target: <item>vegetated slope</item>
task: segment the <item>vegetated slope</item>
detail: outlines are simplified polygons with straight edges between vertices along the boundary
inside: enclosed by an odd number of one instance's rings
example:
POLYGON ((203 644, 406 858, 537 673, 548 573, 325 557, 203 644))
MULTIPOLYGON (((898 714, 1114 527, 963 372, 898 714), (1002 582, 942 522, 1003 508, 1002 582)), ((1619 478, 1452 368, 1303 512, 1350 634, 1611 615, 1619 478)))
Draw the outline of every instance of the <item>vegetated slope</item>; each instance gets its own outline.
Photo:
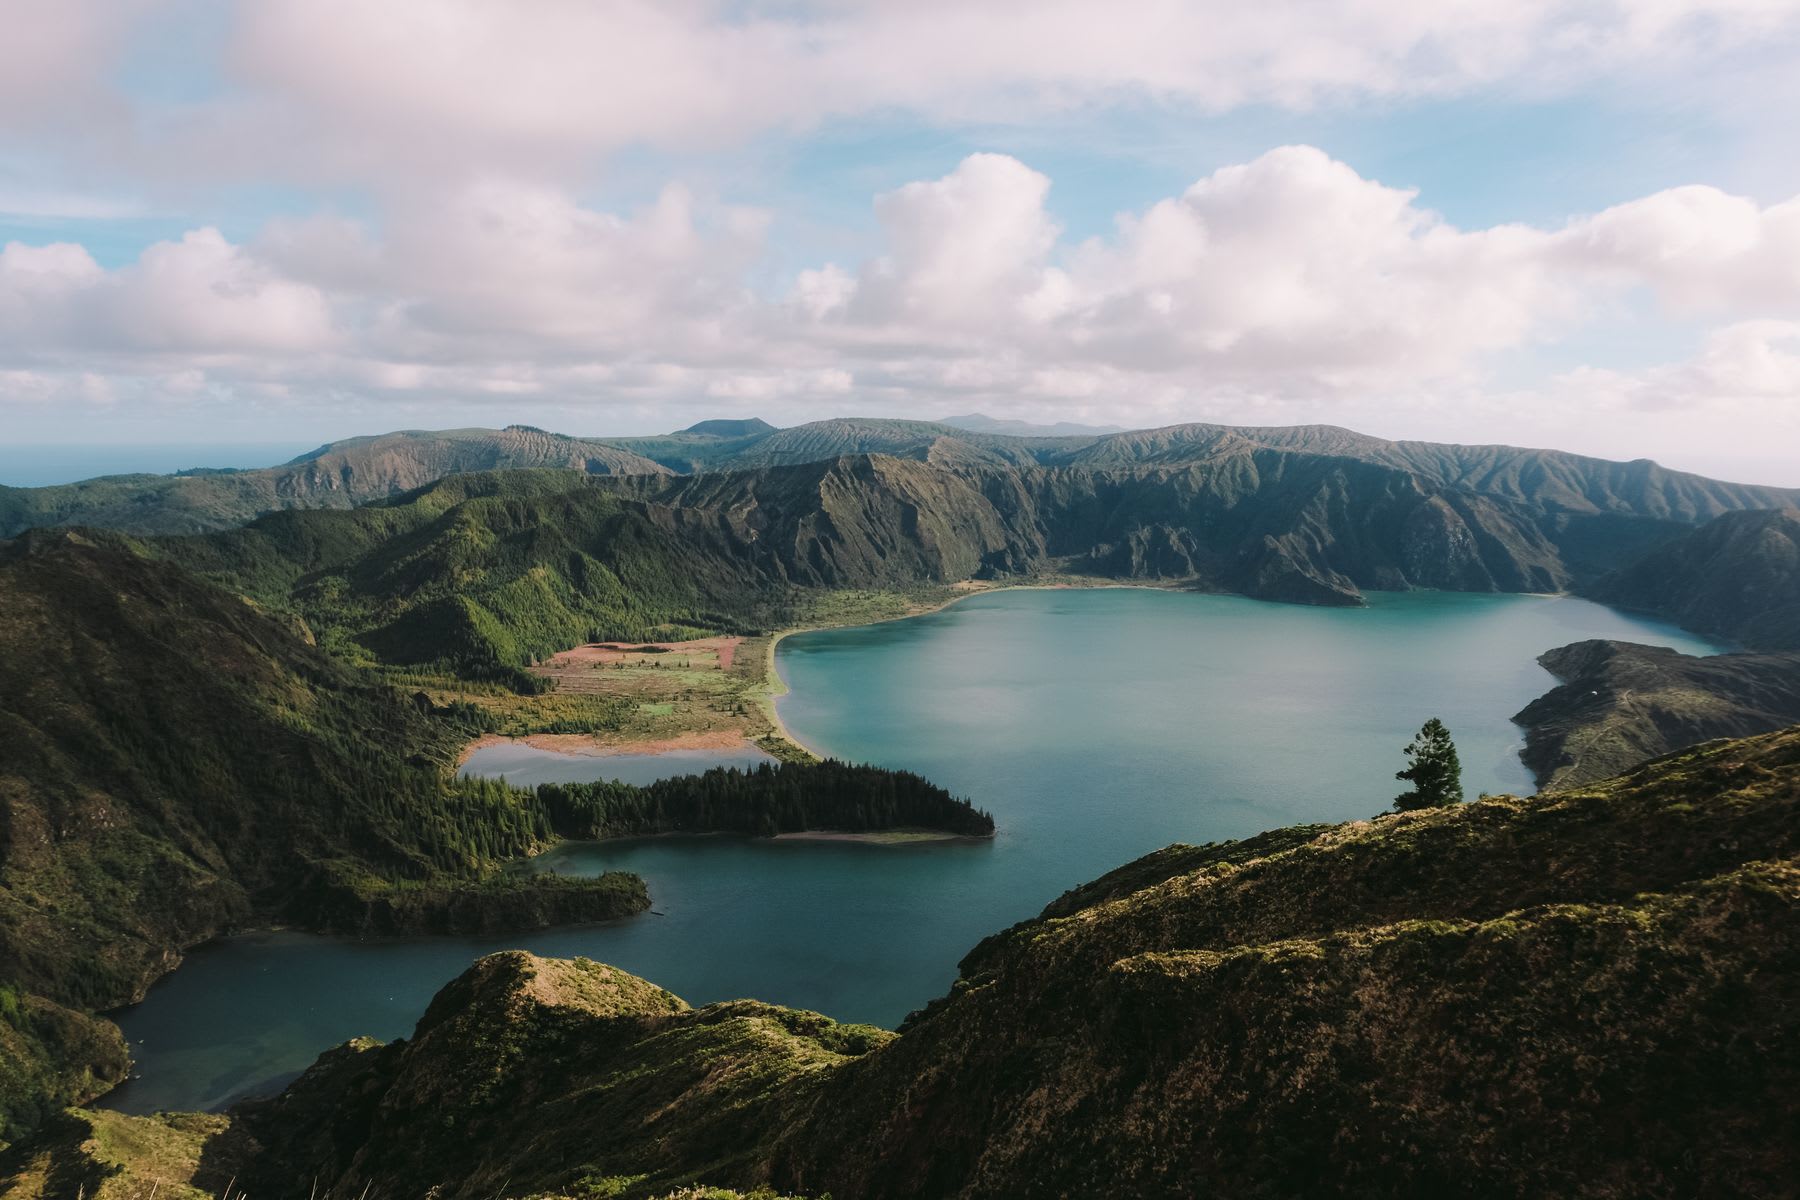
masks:
POLYGON ((759 570, 754 550, 713 514, 675 512, 621 498, 562 471, 511 472, 453 476, 395 500, 344 512, 313 511, 272 514, 239 530, 154 543, 154 551, 265 601, 301 611, 324 644, 345 657, 373 655, 392 663, 438 663, 477 674, 515 667, 588 640, 653 638, 744 627, 767 604, 776 581, 759 570))
POLYGON ((883 1049, 838 1071, 777 1149, 774 1179, 786 1188, 844 1196, 1448 1194, 1635 1195, 1780 1192, 1796 1167, 1795 1112, 1787 1097, 1800 1074, 1800 732, 1711 746, 1592 788, 1524 800, 1507 798, 1251 842, 1164 851, 1082 902, 988 940, 963 962, 960 981, 883 1049))
POLYGON ((1339 458, 1244 448, 1208 467, 1119 469, 951 467, 872 454, 761 470, 585 480, 554 471, 465 474, 356 511, 273 513, 240 530, 157 542, 154 550, 273 606, 295 608, 333 651, 396 663, 439 664, 467 673, 501 673, 584 641, 764 629, 783 622, 800 589, 904 587, 1065 571, 1109 579, 1158 580, 1279 600, 1354 605, 1364 588, 1550 591, 1566 586, 1572 575, 1531 509, 1454 491, 1434 491, 1404 472, 1339 458))
POLYGON ((1800 653, 1745 653, 1692 657, 1667 648, 1595 639, 1553 649, 1537 660, 1563 683, 1519 712, 1513 719, 1526 728, 1526 747, 1521 755, 1543 788, 1579 786, 1625 771, 1647 760, 1711 739, 1759 734, 1800 723, 1800 653))
MULTIPOLYGON (((1591 788, 1265 834, 1241 843, 1171 847, 1100 879, 974 949, 949 993, 909 1019, 897 1038, 747 1001, 690 1010, 657 987, 596 964, 495 955, 440 992, 413 1038, 381 1049, 361 1042, 328 1054, 279 1099, 241 1110, 203 1158, 261 1196, 388 1196, 656 1195, 686 1181, 845 1198, 1055 1195, 1781 1195, 1800 1166, 1794 1095, 1800 1061, 1800 730, 1701 747, 1591 788)), ((40 1153, 73 1174, 90 1161, 71 1140, 40 1153)))
POLYGON ((949 467, 876 456, 772 470, 605 482, 604 487, 663 505, 728 512, 782 559, 789 579, 804 580, 813 567, 839 587, 936 571, 930 578, 992 577, 1056 568, 1106 578, 1179 581, 1266 598, 1319 603, 1357 603, 1361 587, 1435 586, 1463 590, 1557 590, 1568 578, 1554 546, 1538 531, 1532 512, 1458 493, 1432 493, 1401 472, 1340 459, 1244 449, 1205 468, 1078 469, 949 467))
POLYGON ((1770 510, 1728 513, 1647 553, 1641 559, 1585 588, 1583 593, 1603 602, 1660 615, 1701 632, 1723 637, 1755 649, 1800 651, 1800 509, 1788 507, 1770 510))
MULTIPOLYGON (((304 629, 164 563, 148 560, 115 535, 43 531, 0 545, 0 897, 0 983, 73 1009, 106 1008, 132 1001, 189 946, 258 913, 317 924, 356 918, 371 903, 400 904, 424 924, 506 856, 530 850, 550 836, 543 818, 494 788, 447 784, 446 763, 471 730, 361 679, 308 643, 304 629)), ((33 1002, 15 1031, 43 1055, 35 1074, 106 1075, 114 1052, 107 1040, 33 1002), (59 1060, 88 1047, 98 1059, 59 1060)), ((527 920, 615 915, 643 905, 641 883, 616 880, 590 888, 534 890, 547 907, 527 920)), ((10 1126, 26 1118, 38 1095, 0 1094, 10 1126)), ((0 1084, 35 1092, 31 1080, 0 1074, 0 1084)))
MULTIPOLYGON (((1419 493, 1441 497, 1461 510, 1481 505, 1531 525, 1537 537, 1554 544, 1562 579, 1587 581, 1621 566, 1692 525, 1728 511, 1794 503, 1800 492, 1727 483, 1667 470, 1647 461, 1621 463, 1558 452, 1499 446, 1462 446, 1388 441, 1325 425, 1270 428, 1187 425, 1093 437, 1049 438, 978 434, 941 424, 862 419, 816 422, 726 446, 714 439, 714 453, 691 469, 738 474, 747 468, 821 461, 848 454, 879 453, 973 474, 1009 469, 1068 468, 1113 477, 1175 472, 1222 477, 1203 486, 1215 492, 1237 488, 1249 464, 1310 463, 1307 469, 1363 478, 1385 476, 1419 493)), ((1133 520, 1155 540, 1156 521, 1129 507, 1118 514, 1127 543, 1133 520)), ((1328 591, 1343 589, 1326 575, 1303 564, 1298 572, 1319 577, 1328 591)), ((1272 552, 1277 561, 1294 555, 1280 546, 1272 552)), ((1058 532, 1052 519, 1043 526, 1047 537, 1058 532)), ((683 482, 674 480, 671 495, 681 494, 683 482)), ((1344 539, 1342 523, 1329 536, 1344 539)))
POLYGON ((133 475, 104 477, 73 484, 36 488, 0 488, 0 539, 37 526, 83 525, 141 534, 181 533, 230 528, 267 512, 298 508, 341 508, 413 489, 453 473, 517 467, 555 467, 595 474, 666 472, 665 467, 607 443, 566 437, 521 425, 499 430, 404 431, 331 443, 281 466, 246 471, 200 471, 167 476, 133 475))
POLYGON ((500 672, 588 640, 680 637, 700 632, 758 630, 782 623, 798 588, 879 587, 955 581, 984 570, 1028 569, 1031 557, 1010 552, 1030 534, 1006 530, 969 482, 950 472, 893 459, 861 458, 751 473, 691 477, 679 504, 625 481, 579 480, 557 472, 512 472, 456 476, 401 498, 351 511, 275 513, 237 531, 157 542, 155 551, 266 602, 299 610, 326 645, 346 655, 371 655, 391 663, 435 663, 468 673, 500 672))
POLYGON ((1558 451, 1497 445, 1473 445, 1385 440, 1335 426, 1243 427, 1206 424, 1189 424, 1118 434, 1098 439, 1053 460, 1059 465, 1106 466, 1153 463, 1167 465, 1206 462, 1237 447, 1248 446, 1346 458, 1407 471, 1437 485, 1532 505, 1549 512, 1614 513, 1693 524, 1733 510, 1776 507, 1800 499, 1796 490, 1724 482, 1664 468, 1648 460, 1612 461, 1558 451))
POLYGON ((440 663, 460 670, 503 671, 586 640, 762 629, 781 622, 799 588, 887 588, 1065 572, 1109 579, 1164 581, 1276 600, 1326 604, 1358 604, 1363 590, 1426 587, 1472 591, 1560 591, 1587 578, 1592 523, 1666 527, 1664 522, 1606 514, 1558 513, 1431 483, 1408 471, 1348 458, 1255 447, 1229 439, 1206 466, 1091 468, 976 465, 861 455, 752 470, 586 479, 558 471, 463 474, 355 511, 274 513, 241 530, 160 542, 156 549, 269 604, 298 608, 332 649, 398 663, 440 663))
MULTIPOLYGON (((716 771, 639 788, 616 784, 568 785, 528 793, 491 780, 451 780, 454 753, 481 727, 479 713, 403 695, 318 648, 306 623, 210 583, 114 534, 40 530, 0 546, 0 864, 0 1109, 0 1144, 63 1104, 84 1099, 121 1078, 126 1060, 115 1032, 81 1012, 132 1002, 190 946, 255 917, 354 933, 491 932, 629 915, 649 905, 642 880, 613 872, 593 880, 501 872, 501 864, 564 838, 664 831, 775 833, 811 828, 877 830, 906 825, 986 837, 992 818, 914 775, 836 763, 796 764, 750 772, 716 771)), ((289 549, 359 543, 324 536, 289 549)), ((328 525, 356 513, 306 513, 328 525)))
POLYGON ((145 533, 189 532, 230 527, 265 512, 294 508, 343 507, 419 487, 453 473, 541 466, 610 475, 740 471, 880 454, 951 468, 1075 467, 1112 470, 1152 467, 1223 469, 1255 449, 1343 460, 1407 473, 1433 493, 1459 492, 1533 510, 1572 571, 1583 578, 1614 568, 1685 527, 1727 511, 1794 504, 1800 492, 1725 483, 1663 469, 1646 461, 1622 463, 1533 449, 1392 442, 1329 426, 1255 428, 1197 424, 1103 435, 1043 436, 976 431, 936 422, 841 417, 781 430, 760 421, 705 421, 675 434, 633 438, 570 438, 516 425, 503 430, 412 431, 334 443, 284 466, 257 471, 114 477, 51 488, 0 490, 0 537, 32 526, 78 523, 145 533))

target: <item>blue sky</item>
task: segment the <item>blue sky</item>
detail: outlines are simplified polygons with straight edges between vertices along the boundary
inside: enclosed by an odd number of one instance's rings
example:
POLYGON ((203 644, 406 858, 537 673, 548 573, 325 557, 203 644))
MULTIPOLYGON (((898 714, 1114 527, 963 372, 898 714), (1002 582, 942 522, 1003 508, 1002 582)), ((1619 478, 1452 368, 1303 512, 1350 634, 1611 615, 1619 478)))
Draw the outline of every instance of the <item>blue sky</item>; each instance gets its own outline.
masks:
POLYGON ((728 414, 789 423, 843 413, 924 417, 961 412, 1115 424, 1333 422, 1388 436, 1541 444, 1800 486, 1800 158, 1786 117, 1799 97, 1800 4, 1779 0, 1627 0, 1519 5, 1376 3, 738 4, 451 0, 70 0, 8 12, 0 76, 0 449, 70 443, 303 444, 398 427, 531 423, 582 433, 643 433, 728 414))

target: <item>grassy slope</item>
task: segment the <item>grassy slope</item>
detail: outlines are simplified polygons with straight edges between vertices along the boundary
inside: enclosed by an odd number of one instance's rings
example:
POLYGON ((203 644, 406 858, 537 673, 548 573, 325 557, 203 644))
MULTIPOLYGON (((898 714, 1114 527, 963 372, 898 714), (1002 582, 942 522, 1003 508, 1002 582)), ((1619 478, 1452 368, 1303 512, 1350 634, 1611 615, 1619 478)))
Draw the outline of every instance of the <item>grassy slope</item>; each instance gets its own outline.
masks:
POLYGON ((1634 562, 1594 583, 1585 593, 1603 602, 1661 615, 1687 627, 1763 651, 1800 650, 1800 508, 1789 507, 1763 511, 1728 513, 1653 549, 1634 562))
MULTIPOLYGON (((648 907, 643 881, 619 874, 583 881, 505 874, 499 865, 561 836, 593 836, 618 827, 758 831, 933 824, 972 833, 976 813, 917 779, 871 770, 842 779, 832 764, 792 767, 769 777, 703 776, 651 788, 562 789, 554 799, 487 781, 451 781, 449 767, 479 713, 421 703, 314 646, 307 624, 211 584, 115 535, 49 531, 0 545, 0 790, 0 1039, 10 1059, 0 1070, 0 1142, 62 1103, 84 1100, 121 1076, 124 1056, 111 1029, 80 1014, 132 1001, 189 946, 256 917, 357 933, 490 932, 625 915, 648 907)), ((331 540, 355 514, 310 514, 331 540)), ((405 536, 352 522, 352 531, 386 547, 405 536)), ((383 522, 392 512, 374 508, 364 521, 383 522)))
MULTIPOLYGON (((493 787, 447 786, 445 764, 470 732, 351 672, 308 643, 300 629, 107 535, 40 533, 0 545, 0 816, 0 979, 23 993, 77 1009, 105 1008, 132 1000, 188 946, 257 914, 358 928, 373 905, 395 923, 442 924, 450 908, 522 917, 616 915, 644 904, 641 885, 612 880, 584 892, 477 883, 495 872, 498 860, 540 846, 549 835, 545 820, 493 787)), ((94 1090, 82 1081, 117 1077, 116 1054, 103 1036, 81 1036, 73 1015, 64 1033, 7 1040, 35 1056, 33 1064, 0 1073, 0 1107, 18 1121, 46 1094, 75 1099, 94 1090)))
POLYGON ((1589 789, 1352 824, 1302 839, 1167 852, 1056 915, 990 939, 968 957, 953 992, 911 1023, 891 1049, 838 1076, 788 1142, 781 1181, 838 1195, 1010 1194, 1009 1189, 1293 1194, 1317 1187, 1427 1195, 1445 1188, 1494 1194, 1685 1194, 1706 1181, 1728 1192, 1766 1189, 1795 1168, 1788 1089, 1797 1082, 1800 998, 1800 730, 1743 742, 1714 744, 1589 789))
POLYGON ((154 551, 269 603, 297 609, 327 647, 345 658, 480 671, 517 667, 593 638, 641 640, 745 627, 760 613, 771 584, 743 561, 730 540, 709 528, 676 529, 671 517, 582 484, 557 471, 456 476, 396 500, 347 512, 283 513, 264 518, 239 531, 155 543, 154 551))
POLYGON ((1526 746, 1520 755, 1535 773, 1540 787, 1558 789, 1587 784, 1686 746, 1719 737, 1740 737, 1777 730, 1800 722, 1800 652, 1688 656, 1663 647, 1597 640, 1575 643, 1545 652, 1538 661, 1562 682, 1515 715, 1514 720, 1526 729, 1526 746))
MULTIPOLYGON (((1800 730, 1696 749, 1591 788, 1159 852, 1063 897, 1040 918, 990 938, 967 957, 957 984, 894 1037, 745 1001, 692 1010, 652 985, 598 965, 495 955, 443 991, 409 1042, 334 1050, 282 1098, 243 1112, 211 1145, 257 1196, 302 1196, 318 1171, 322 1196, 410 1194, 439 1183, 444 1197, 542 1194, 656 1196, 685 1181, 839 1196, 1446 1194, 1666 1195, 1783 1193, 1800 1165, 1793 1097, 1800 1067, 1800 730)), ((72 1175, 86 1160, 66 1146, 61 1160, 72 1175)))

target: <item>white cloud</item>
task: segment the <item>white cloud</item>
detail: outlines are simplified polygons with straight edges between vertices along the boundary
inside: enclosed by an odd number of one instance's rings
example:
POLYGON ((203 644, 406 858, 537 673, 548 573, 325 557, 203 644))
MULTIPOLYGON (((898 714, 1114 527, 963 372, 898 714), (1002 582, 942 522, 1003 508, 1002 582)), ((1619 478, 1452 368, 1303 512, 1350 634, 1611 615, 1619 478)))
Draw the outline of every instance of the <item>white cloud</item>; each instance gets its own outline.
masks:
POLYGON ((420 173, 560 171, 627 146, 716 147, 771 130, 801 130, 831 119, 902 111, 957 122, 1034 119, 1079 107, 1142 102, 1213 112, 1257 104, 1304 108, 1350 98, 1454 95, 1501 82, 1532 89, 1583 85, 1617 72, 1678 74, 1794 35, 1800 7, 1791 0, 1356 0, 1324 5, 1303 0, 1197 3, 1186 0, 1002 0, 976 5, 947 0, 729 4, 723 0, 525 0, 509 5, 480 0, 238 0, 227 63, 243 90, 197 124, 255 162, 395 183, 420 173))
POLYGON ((1457 436, 1454 417, 1494 430, 1524 421, 1575 443, 1624 413, 1733 413, 1749 430, 1786 430, 1800 392, 1800 265, 1793 260, 1795 202, 1765 207, 1703 187, 1658 193, 1552 229, 1510 224, 1466 231, 1446 223, 1409 190, 1391 188, 1310 147, 1289 146, 1211 173, 1181 193, 1121 217, 1112 235, 1070 244, 1051 215, 1051 180, 1006 155, 973 155, 940 178, 912 183, 874 199, 883 243, 861 263, 816 265, 768 289, 763 213, 702 200, 675 186, 636 214, 600 212, 554 186, 493 178, 396 197, 373 226, 333 217, 278 221, 242 246, 207 227, 151 247, 134 263, 108 271, 78 244, 7 245, 0 253, 0 386, 20 398, 45 395, 41 379, 89 371, 121 382, 115 393, 202 406, 240 396, 379 400, 411 413, 421 404, 491 405, 514 400, 633 413, 652 400, 797 419, 845 410, 898 414, 1033 404, 1078 418, 1140 425, 1196 418, 1258 422, 1331 419, 1387 432, 1457 436), (1595 367, 1497 401, 1483 383, 1491 363, 1645 295, 1718 328, 1694 362, 1629 372, 1595 367))
POLYGON ((71 117, 94 117, 117 101, 106 86, 106 76, 148 0, 54 0, 45 4, 28 0, 0 1, 0 131, 9 128, 39 131, 60 126, 71 117))
POLYGON ((1800 198, 1766 208, 1711 187, 1687 185, 1614 207, 1573 225, 1560 239, 1562 251, 1573 261, 1652 288, 1670 307, 1683 311, 1729 308, 1800 312, 1800 198))
POLYGON ((1713 417, 1728 412, 1744 415, 1774 414, 1786 419, 1800 436, 1800 322, 1764 319, 1736 323, 1713 331, 1694 360, 1631 372, 1586 366, 1557 378, 1553 387, 1563 395, 1582 394, 1586 406, 1602 405, 1645 412, 1704 410, 1713 417))
POLYGON ((1003 155, 974 155, 942 180, 908 185, 876 202, 891 249, 855 274, 829 269, 801 279, 801 305, 850 345, 936 342, 940 349, 991 355, 1009 349, 1040 368, 1048 361, 1088 367, 1282 376, 1314 387, 1323 379, 1351 375, 1419 375, 1455 370, 1481 352, 1517 345, 1570 302, 1543 258, 1549 235, 1513 226, 1463 234, 1415 205, 1413 193, 1382 186, 1310 147, 1283 147, 1242 166, 1225 167, 1173 198, 1121 219, 1116 236, 1071 247, 1058 261, 1055 225, 1044 208, 1049 180, 1003 155))
POLYGON ((951 174, 934 181, 912 183, 876 199, 875 208, 886 237, 887 253, 864 267, 850 302, 854 320, 953 329, 975 320, 985 327, 1027 315, 1029 302, 1043 283, 1046 264, 1060 232, 1043 207, 1051 181, 1013 158, 995 154, 971 154, 951 174))
POLYGON ((154 354, 275 353, 315 350, 329 344, 331 316, 325 295, 310 286, 283 278, 212 228, 188 232, 179 242, 155 242, 131 266, 112 272, 103 271, 83 247, 65 243, 34 247, 15 242, 0 250, 0 347, 27 357, 72 353, 154 354))

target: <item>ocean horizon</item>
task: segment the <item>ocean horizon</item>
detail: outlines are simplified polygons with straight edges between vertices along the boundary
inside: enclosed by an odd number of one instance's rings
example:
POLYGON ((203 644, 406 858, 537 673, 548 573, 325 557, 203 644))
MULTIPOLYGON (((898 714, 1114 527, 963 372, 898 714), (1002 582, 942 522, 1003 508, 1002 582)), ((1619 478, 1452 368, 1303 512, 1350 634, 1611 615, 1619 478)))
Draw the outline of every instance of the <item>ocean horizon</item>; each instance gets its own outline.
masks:
POLYGON ((100 476, 141 473, 168 474, 190 469, 255 468, 282 464, 317 447, 318 442, 274 441, 266 442, 243 442, 142 444, 78 443, 23 445, 0 444, 0 486, 39 487, 75 482, 100 476))

